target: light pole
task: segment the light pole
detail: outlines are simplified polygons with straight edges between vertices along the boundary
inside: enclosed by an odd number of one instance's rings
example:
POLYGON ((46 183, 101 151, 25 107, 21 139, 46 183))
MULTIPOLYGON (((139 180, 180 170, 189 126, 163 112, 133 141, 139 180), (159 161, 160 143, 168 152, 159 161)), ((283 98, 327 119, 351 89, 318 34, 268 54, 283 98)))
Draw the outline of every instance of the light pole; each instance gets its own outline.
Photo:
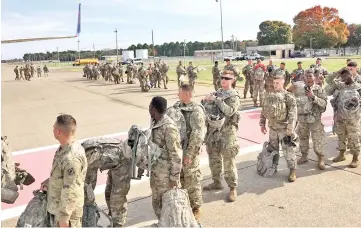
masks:
POLYGON ((116 36, 116 51, 117 61, 117 65, 118 63, 118 47, 117 34, 117 27, 114 32, 115 32, 116 36))
POLYGON ((313 51, 312 44, 312 40, 315 40, 315 38, 310 38, 310 54, 312 58, 312 49, 313 51))
POLYGON ((222 8, 222 0, 217 0, 215 1, 220 3, 220 8, 221 24, 221 31, 222 45, 221 43, 222 47, 222 59, 224 59, 224 46, 223 42, 224 44, 223 37, 223 23, 222 8))

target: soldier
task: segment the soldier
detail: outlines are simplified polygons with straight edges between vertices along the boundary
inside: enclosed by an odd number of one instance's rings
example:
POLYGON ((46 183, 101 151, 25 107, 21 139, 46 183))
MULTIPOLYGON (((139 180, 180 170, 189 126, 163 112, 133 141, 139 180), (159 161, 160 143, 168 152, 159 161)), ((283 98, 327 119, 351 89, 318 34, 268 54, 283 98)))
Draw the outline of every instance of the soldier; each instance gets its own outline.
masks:
POLYGON ((265 76, 266 68, 259 58, 256 64, 253 69, 253 76, 254 84, 253 93, 253 97, 254 107, 262 106, 263 102, 264 93, 265 81, 265 76), (258 106, 257 100, 259 96, 259 99, 260 103, 258 106))
POLYGON ((164 59, 160 65, 161 74, 161 78, 162 78, 164 85, 164 89, 168 89, 167 86, 169 79, 168 74, 167 76, 168 69, 169 71, 169 67, 164 61, 164 59))
POLYGON ((133 79, 134 75, 133 66, 132 67, 132 62, 128 64, 127 67, 126 71, 127 77, 127 84, 132 84, 133 79))
POLYGON ((41 68, 39 65, 37 68, 37 73, 38 77, 41 77, 41 72, 42 74, 41 68))
POLYGON ((293 70, 291 77, 292 75, 292 83, 298 81, 303 80, 304 76, 304 71, 302 67, 302 62, 300 61, 297 63, 298 67, 298 68, 293 70))
POLYGON ((234 65, 230 63, 230 59, 226 59, 225 62, 226 60, 226 65, 224 67, 223 71, 232 71, 234 74, 236 80, 233 83, 232 88, 235 88, 236 86, 237 79, 241 79, 239 80, 242 81, 244 79, 240 77, 240 73, 238 68, 234 65))
POLYGON ((215 90, 216 91, 221 88, 221 79, 220 81, 221 72, 218 66, 218 61, 215 61, 215 64, 212 69, 213 81, 213 83, 215 90))
POLYGON ((253 98, 253 89, 254 85, 253 74, 253 70, 252 59, 251 61, 249 58, 248 63, 242 70, 242 74, 245 76, 246 80, 244 88, 244 99, 245 99, 247 95, 248 89, 250 90, 251 98, 253 98))
POLYGON ((281 62, 279 70, 281 70, 285 72, 285 80, 284 89, 286 89, 289 84, 291 80, 291 76, 287 69, 285 69, 285 65, 287 65, 283 62, 281 62))
POLYGON ((81 219, 83 214, 84 196, 84 185, 87 168, 87 160, 84 149, 81 144, 75 141, 76 121, 71 115, 65 114, 58 116, 53 128, 54 137, 59 141, 60 145, 54 156, 53 164, 49 178, 41 184, 41 189, 47 192, 47 210, 49 213, 50 227, 56 226, 63 227, 81 227, 82 225, 81 219))
POLYGON ((180 101, 175 104, 181 109, 186 122, 187 144, 182 144, 183 154, 183 167, 180 178, 181 183, 183 188, 187 190, 189 195, 190 203, 194 215, 197 221, 199 221, 200 214, 200 210, 202 203, 202 196, 201 181, 202 177, 200 167, 200 154, 204 138, 206 133, 205 116, 204 109, 202 105, 193 101, 193 88, 187 84, 180 85, 178 97, 180 101))
POLYGON ((340 78, 335 79, 325 88, 327 95, 333 95, 331 102, 334 109, 334 132, 338 135, 339 143, 338 147, 340 152, 338 156, 333 159, 334 162, 338 162, 346 160, 345 156, 346 146, 346 139, 348 142, 348 146, 353 157, 352 161, 349 165, 350 168, 355 168, 359 165, 358 156, 360 152, 360 124, 360 120, 361 116, 360 111, 360 101, 361 85, 354 82, 354 78, 349 69, 345 68, 340 73, 340 78))
POLYGON ((181 85, 180 78, 182 75, 186 75, 186 70, 184 66, 182 65, 182 61, 179 61, 179 64, 176 69, 177 76, 178 88, 181 85))
POLYGON ((161 86, 161 73, 159 68, 159 64, 157 63, 155 63, 155 66, 153 70, 153 77, 155 85, 155 87, 156 87, 160 88, 161 86))
POLYGON ((194 70, 198 67, 194 67, 192 62, 190 60, 189 65, 186 70, 187 72, 188 78, 189 80, 189 84, 193 87, 194 90, 195 83, 195 79, 194 72, 195 74, 194 70))
POLYGON ((207 134, 205 142, 207 151, 209 158, 209 164, 212 175, 213 183, 203 187, 204 191, 223 189, 221 181, 222 167, 222 161, 223 159, 224 177, 230 189, 228 200, 233 203, 236 199, 237 195, 236 189, 238 184, 238 176, 235 162, 235 158, 239 151, 239 146, 237 137, 238 123, 240 118, 238 110, 239 110, 241 106, 240 97, 237 91, 232 88, 236 79, 233 71, 223 71, 221 79, 222 88, 204 98, 207 117, 207 134), (219 124, 218 119, 214 120, 213 118, 216 114, 223 117, 223 124, 219 124), (218 113, 212 115, 214 109, 216 109, 218 113), (218 124, 217 129, 213 123, 218 124))
POLYGON ((14 69, 14 73, 16 74, 15 80, 20 80, 19 77, 19 70, 17 65, 14 69))
POLYGON ((141 63, 141 67, 139 69, 138 73, 138 77, 140 84, 141 90, 142 92, 146 92, 149 91, 150 87, 148 84, 148 73, 145 69, 144 70, 143 63, 141 63))
POLYGON ((264 103, 263 103, 260 121, 261 131, 263 134, 267 134, 266 121, 268 118, 269 136, 269 142, 275 151, 279 152, 279 144, 281 143, 284 156, 287 162, 287 165, 290 170, 288 178, 289 182, 294 182, 296 179, 296 148, 294 144, 292 147, 293 142, 288 142, 287 144, 285 139, 294 141, 296 137, 294 133, 295 126, 297 118, 297 106, 295 97, 290 93, 284 90, 284 71, 278 71, 274 78, 274 92, 268 93, 265 96, 264 103))
POLYGON ((324 79, 328 76, 328 72, 322 65, 321 67, 322 61, 320 58, 317 58, 315 68, 316 84, 321 85, 321 87, 322 87, 324 83, 324 79))
POLYGON ((124 82, 124 70, 120 62, 118 65, 119 78, 121 79, 121 82, 124 82))
POLYGON ((43 68, 44 73, 44 77, 48 77, 48 75, 49 71, 47 66, 45 64, 43 68))
POLYGON ((34 77, 35 69, 32 63, 31 63, 30 67, 30 71, 31 77, 34 77))
POLYGON ((27 63, 24 69, 25 80, 31 81, 30 80, 31 76, 30 71, 30 67, 27 63))
POLYGON ((164 150, 159 156, 156 161, 153 161, 151 165, 150 185, 152 192, 152 201, 153 209, 159 221, 160 217, 162 206, 162 194, 169 190, 180 186, 180 174, 182 166, 182 151, 180 143, 180 137, 178 129, 173 120, 165 114, 167 107, 167 99, 158 96, 153 98, 149 106, 149 110, 152 122, 151 127, 152 131, 151 134, 152 136, 151 141, 164 150))
POLYGON ((119 77, 119 72, 116 66, 113 66, 112 68, 112 72, 111 72, 114 79, 114 83, 117 84, 119 84, 119 79, 120 75, 119 77))
POLYGON ((325 165, 323 160, 324 156, 324 150, 323 146, 325 135, 324 127, 321 121, 322 112, 323 113, 326 111, 327 101, 327 96, 322 87, 316 84, 314 75, 311 71, 307 71, 305 77, 305 83, 300 84, 303 86, 296 86, 295 93, 297 104, 297 111, 298 119, 297 133, 300 139, 300 149, 302 156, 297 162, 298 165, 308 162, 309 140, 311 134, 313 145, 313 149, 318 157, 318 166, 320 170, 325 170, 325 165))
POLYGON ((20 76, 20 81, 21 79, 25 80, 24 76, 23 75, 24 69, 22 65, 19 70, 20 76))

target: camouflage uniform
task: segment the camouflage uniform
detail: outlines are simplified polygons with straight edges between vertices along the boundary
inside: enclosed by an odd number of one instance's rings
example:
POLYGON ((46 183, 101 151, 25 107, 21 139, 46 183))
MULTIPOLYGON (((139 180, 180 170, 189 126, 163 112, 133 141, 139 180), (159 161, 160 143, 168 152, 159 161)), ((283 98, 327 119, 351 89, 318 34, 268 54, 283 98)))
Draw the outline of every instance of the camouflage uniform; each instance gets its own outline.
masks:
POLYGON ((127 216, 127 209, 128 211, 127 202, 127 195, 130 189, 131 175, 132 175, 131 170, 132 164, 131 160, 123 156, 120 160, 120 162, 118 166, 108 171, 105 192, 105 198, 109 212, 112 218, 112 227, 117 227, 124 226, 127 216))
POLYGON ((197 67, 193 67, 193 66, 191 63, 187 68, 188 80, 189 78, 189 83, 193 88, 194 90, 195 85, 195 81, 197 77, 197 67))
POLYGON ((151 168, 150 182, 150 186, 152 191, 152 203, 154 211, 159 221, 162 207, 162 195, 170 189, 170 184, 177 182, 179 186, 181 167, 182 169, 182 152, 180 142, 180 137, 178 129, 173 120, 171 120, 166 114, 157 122, 153 121, 151 128, 152 130, 151 141, 155 144, 164 149, 156 161, 152 161, 151 168))
POLYGON ((298 69, 294 69, 292 73, 292 78, 291 82, 293 83, 297 81, 303 80, 303 77, 305 73, 305 70, 304 69, 300 69, 296 68, 298 69))
POLYGON ((302 82, 301 86, 297 86, 296 89, 295 95, 297 103, 298 124, 297 129, 297 133, 300 139, 300 151, 302 154, 302 158, 298 160, 298 165, 308 161, 309 139, 311 134, 313 145, 313 149, 318 157, 319 161, 319 168, 324 170, 325 166, 323 161, 324 153, 324 149, 323 147, 325 135, 324 126, 321 121, 322 113, 326 111, 327 101, 327 95, 319 85, 315 84, 310 87, 310 90, 314 93, 314 98, 309 97, 305 95, 304 85, 302 82))
POLYGON ((47 210, 55 219, 56 225, 59 221, 65 223, 70 223, 70 227, 81 227, 81 219, 83 214, 84 196, 84 183, 87 170, 87 159, 83 148, 79 142, 72 142, 62 147, 59 147, 54 156, 52 168, 50 174, 50 178, 46 181, 48 186, 47 195, 47 210))
POLYGON ((216 91, 221 88, 221 72, 218 66, 218 64, 216 65, 214 65, 212 69, 213 80, 213 84, 216 91))
POLYGON ((127 84, 131 84, 131 82, 134 76, 134 73, 132 64, 128 64, 126 69, 127 77, 127 84))
POLYGON ((230 189, 230 199, 232 194, 234 198, 229 200, 234 201, 236 196, 236 189, 238 185, 238 176, 235 162, 235 158, 239 151, 239 145, 237 136, 238 124, 240 117, 238 111, 241 107, 240 97, 237 91, 233 89, 227 90, 220 89, 214 94, 219 94, 215 100, 214 103, 225 117, 225 121, 218 134, 214 134, 214 129, 208 123, 207 126, 206 147, 209 158, 209 164, 211 171, 213 183, 204 187, 204 190, 223 189, 221 184, 222 164, 223 159, 224 177, 230 189), (221 98, 226 96, 229 98, 223 99, 221 98))
POLYGON ((49 71, 47 66, 45 65, 44 65, 43 69, 44 75, 44 77, 48 77, 48 75, 49 71))
POLYGON ((24 69, 24 73, 25 77, 26 80, 30 81, 31 76, 30 71, 30 66, 27 64, 24 69))
POLYGON ((182 75, 186 75, 186 70, 184 66, 183 66, 181 61, 180 60, 179 64, 176 69, 177 77, 178 87, 181 85, 180 78, 182 75))
POLYGON ((119 79, 120 75, 119 77, 119 72, 117 68, 118 67, 113 66, 112 69, 111 73, 114 79, 114 83, 117 84, 119 84, 119 79))
POLYGON ((147 84, 148 82, 148 74, 146 70, 145 70, 143 66, 141 66, 138 71, 138 77, 140 84, 141 90, 142 92, 146 92, 149 91, 149 88, 147 84))
POLYGON ((167 74, 167 73, 169 69, 169 67, 166 63, 162 62, 164 63, 160 64, 161 78, 162 82, 163 80, 164 85, 164 89, 167 89, 167 85, 169 80, 169 78, 167 74))
POLYGON ((251 63, 250 65, 248 64, 242 69, 242 73, 245 77, 246 79, 244 89, 244 98, 246 98, 248 90, 250 91, 251 97, 252 98, 253 98, 253 94, 254 80, 252 78, 253 70, 253 66, 251 63))
POLYGON ((32 63, 30 66, 30 71, 31 77, 33 77, 35 72, 35 69, 32 63))
MULTIPOLYGON (((260 127, 266 127, 266 121, 268 118, 269 136, 269 142, 275 151, 279 151, 279 144, 281 143, 283 153, 285 158, 287 162, 287 165, 290 170, 289 179, 291 182, 295 180, 295 169, 297 168, 296 157, 296 150, 297 148, 286 145, 284 139, 287 131, 294 131, 297 118, 297 106, 295 97, 290 93, 286 91, 282 91, 280 92, 275 92, 267 93, 265 96, 260 119, 260 127)), ((277 78, 284 76, 276 75, 277 78)))
POLYGON ((1 187, 3 187, 11 181, 14 181, 16 176, 15 175, 15 164, 12 157, 12 153, 8 142, 4 137, 1 137, 1 147, 2 151, 1 156, 1 170, 2 168, 1 175, 1 187))
POLYGON ((41 73, 42 73, 40 66, 38 66, 37 69, 37 73, 38 77, 41 77, 41 73))
POLYGON ((124 70, 121 64, 120 63, 118 67, 119 79, 121 79, 121 82, 124 82, 124 70))
POLYGON ((360 152, 361 147, 360 134, 360 122, 361 114, 359 108, 354 112, 348 111, 344 108, 346 101, 352 99, 356 98, 356 103, 360 103, 361 84, 355 82, 349 85, 347 85, 338 79, 334 79, 330 84, 326 86, 325 90, 328 96, 333 95, 333 99, 331 101, 334 111, 334 132, 338 135, 339 143, 338 147, 340 151, 340 153, 337 157, 332 160, 335 162, 345 161, 346 142, 348 141, 347 146, 350 150, 350 153, 353 154, 353 160, 349 167, 356 168, 358 165, 358 156, 360 152), (353 97, 349 97, 350 94, 353 97))
POLYGON ((191 160, 191 164, 183 164, 180 180, 181 180, 182 187, 188 191, 189 198, 192 210, 194 211, 197 210, 201 207, 202 203, 202 196, 201 181, 202 177, 200 167, 200 157, 199 157, 204 138, 206 133, 205 116, 203 105, 193 102, 189 104, 180 103, 180 105, 186 124, 186 129, 188 142, 187 145, 183 145, 184 156, 188 156, 191 160))
POLYGON ((258 106, 257 101, 258 97, 259 98, 260 104, 260 106, 262 106, 264 97, 265 78, 265 73, 263 69, 259 66, 256 70, 254 67, 253 74, 253 79, 254 83, 253 92, 253 98, 254 106, 256 107, 258 106))
POLYGON ((14 68, 14 72, 16 75, 15 80, 20 80, 19 77, 19 72, 18 67, 16 67, 14 68))
POLYGON ((24 68, 22 67, 21 66, 19 70, 20 76, 20 80, 23 79, 25 80, 24 75, 23 77, 24 68))
POLYGON ((322 67, 321 64, 319 64, 315 66, 315 70, 318 70, 318 74, 316 76, 315 74, 316 80, 316 84, 320 85, 322 87, 324 83, 325 78, 328 76, 328 72, 327 72, 326 68, 322 67))

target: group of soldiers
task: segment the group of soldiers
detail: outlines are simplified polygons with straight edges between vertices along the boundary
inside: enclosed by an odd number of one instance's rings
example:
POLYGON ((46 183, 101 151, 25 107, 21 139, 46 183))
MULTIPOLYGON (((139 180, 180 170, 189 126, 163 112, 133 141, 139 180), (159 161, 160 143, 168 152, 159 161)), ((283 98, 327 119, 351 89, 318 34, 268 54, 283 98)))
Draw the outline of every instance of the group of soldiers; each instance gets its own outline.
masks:
MULTIPOLYGON (((15 80, 21 80, 21 79, 30 81, 31 78, 34 77, 35 72, 35 68, 32 63, 29 65, 30 64, 26 64, 24 67, 22 66, 19 68, 17 65, 14 69, 15 76, 15 80)), ((38 77, 42 77, 42 70, 39 64, 36 69, 37 75, 38 77)), ((45 64, 43 67, 44 76, 47 77, 49 72, 48 68, 45 64)))
POLYGON ((151 63, 148 68, 145 68, 141 62, 138 67, 132 60, 129 64, 128 63, 124 71, 122 64, 120 63, 113 65, 111 63, 99 64, 87 64, 83 69, 83 77, 92 80, 97 80, 101 76, 107 81, 113 82, 118 85, 120 82, 124 82, 124 73, 126 76, 126 84, 134 84, 136 83, 135 79, 137 78, 140 83, 141 91, 146 92, 153 88, 161 88, 163 83, 164 89, 167 89, 169 78, 167 74, 169 70, 169 66, 163 61, 159 61, 154 62, 154 67, 151 63))

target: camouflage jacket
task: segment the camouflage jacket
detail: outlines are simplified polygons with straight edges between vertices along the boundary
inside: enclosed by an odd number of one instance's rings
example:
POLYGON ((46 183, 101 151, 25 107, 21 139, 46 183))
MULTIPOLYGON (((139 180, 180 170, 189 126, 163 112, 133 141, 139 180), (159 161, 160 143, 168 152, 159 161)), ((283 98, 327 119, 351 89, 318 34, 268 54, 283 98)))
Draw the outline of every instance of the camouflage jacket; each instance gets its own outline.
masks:
POLYGON ((176 69, 176 73, 179 74, 186 74, 186 70, 184 66, 182 65, 178 65, 176 69))
POLYGON ((3 187, 6 183, 6 181, 11 181, 15 180, 15 164, 12 157, 12 153, 10 148, 9 143, 6 139, 6 137, 1 137, 1 147, 2 151, 1 156, 1 170, 2 168, 1 175, 1 186, 3 187), (6 174, 8 178, 4 178, 6 174))
POLYGON ((213 65, 212 70, 213 79, 217 79, 220 78, 221 72, 218 66, 214 66, 213 65))
MULTIPOLYGON (((214 99, 215 104, 225 116, 225 121, 220 131, 222 137, 217 141, 212 142, 214 143, 220 143, 223 148, 231 148, 238 145, 237 130, 238 132, 238 124, 240 119, 240 115, 239 111, 241 107, 241 98, 236 90, 232 89, 226 91, 222 89, 220 89, 214 93, 217 94, 222 94, 228 98, 222 100, 222 96, 217 96, 215 100, 214 99)), ((209 134, 210 126, 207 126, 207 134, 209 134)))
POLYGON ((303 75, 305 74, 305 70, 304 69, 300 69, 296 68, 298 69, 294 69, 291 75, 292 81, 293 82, 301 80, 303 80, 303 75))
POLYGON ((71 216, 73 218, 82 217, 82 214, 84 202, 84 185, 87 168, 87 160, 84 149, 80 143, 74 141, 68 144, 63 147, 59 147, 55 154, 51 171, 50 176, 48 180, 47 201, 48 202, 47 209, 49 213, 55 215, 57 221, 68 222, 71 216))
POLYGON ((246 65, 242 70, 242 74, 247 78, 245 79, 250 80, 252 79, 253 67, 252 65, 246 65))
POLYGON ((194 157, 199 154, 206 133, 205 114, 204 109, 202 105, 198 103, 193 102, 189 104, 180 103, 181 110, 186 122, 186 131, 188 140, 188 144, 186 150, 186 155, 190 157, 190 158, 194 157))
POLYGON ((261 113, 260 120, 260 126, 266 126, 266 120, 269 119, 268 126, 271 128, 286 128, 292 131, 294 130, 297 119, 297 105, 295 97, 290 93, 286 91, 280 92, 274 92, 266 94, 264 100, 261 113))
POLYGON ((178 181, 180 178, 180 174, 182 166, 182 154, 183 152, 181 148, 179 131, 176 125, 172 119, 166 115, 164 115, 163 118, 156 122, 153 119, 151 126, 152 131, 151 136, 151 141, 158 146, 164 150, 159 156, 156 162, 152 163, 151 172, 151 176, 156 176, 159 178, 166 176, 172 181, 178 181))

